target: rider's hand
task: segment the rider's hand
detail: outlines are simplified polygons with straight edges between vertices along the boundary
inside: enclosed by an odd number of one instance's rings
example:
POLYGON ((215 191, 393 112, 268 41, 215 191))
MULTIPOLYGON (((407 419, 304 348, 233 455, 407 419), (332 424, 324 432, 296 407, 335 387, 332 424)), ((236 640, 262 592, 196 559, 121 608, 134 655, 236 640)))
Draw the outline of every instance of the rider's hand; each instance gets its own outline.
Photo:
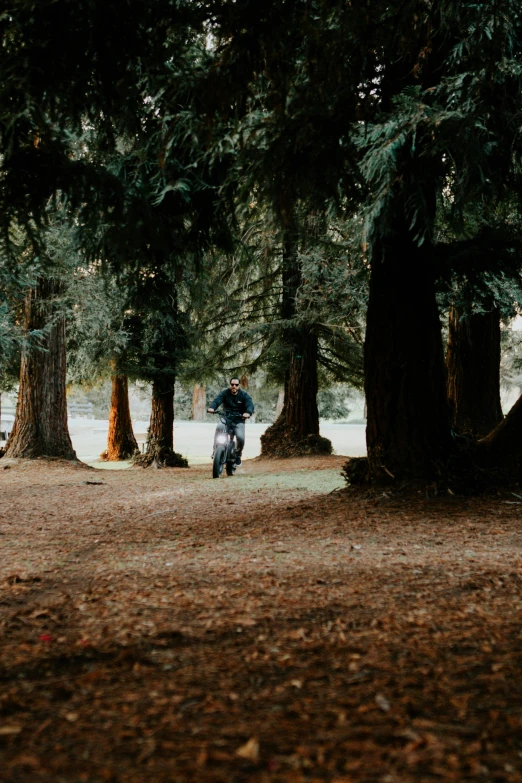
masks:
POLYGON ((245 419, 250 418, 250 414, 248 413, 244 413, 243 416, 245 419))
POLYGON ((207 412, 212 413, 214 413, 214 409, 213 408, 209 408, 208 407, 207 412))

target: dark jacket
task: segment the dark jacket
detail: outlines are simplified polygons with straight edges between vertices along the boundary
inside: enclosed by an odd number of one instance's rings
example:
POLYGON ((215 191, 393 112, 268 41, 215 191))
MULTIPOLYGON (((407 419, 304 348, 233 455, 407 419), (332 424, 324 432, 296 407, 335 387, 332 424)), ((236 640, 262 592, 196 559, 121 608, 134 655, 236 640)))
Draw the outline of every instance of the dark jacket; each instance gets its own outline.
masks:
POLYGON ((210 403, 209 407, 216 410, 221 404, 225 410, 237 412, 241 414, 246 413, 252 414, 254 411, 254 404, 249 394, 242 389, 239 389, 237 395, 233 395, 230 389, 228 388, 218 394, 212 403, 210 403))

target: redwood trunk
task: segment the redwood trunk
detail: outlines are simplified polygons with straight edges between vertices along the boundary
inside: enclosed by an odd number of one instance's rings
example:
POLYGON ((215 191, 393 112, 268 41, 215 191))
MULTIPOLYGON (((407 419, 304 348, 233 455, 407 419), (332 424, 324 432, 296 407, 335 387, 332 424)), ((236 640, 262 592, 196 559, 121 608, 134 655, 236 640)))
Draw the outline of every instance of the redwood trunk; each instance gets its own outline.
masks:
POLYGON ((365 387, 367 407, 367 441, 369 474, 372 480, 415 477, 431 480, 435 479, 451 448, 449 412, 446 395, 446 379, 441 330, 436 301, 434 282, 428 249, 418 248, 408 228, 401 221, 402 228, 395 236, 382 241, 373 251, 365 347, 365 387))
POLYGON ((112 383, 111 408, 109 418, 109 424, 107 450, 102 456, 109 461, 125 460, 131 458, 139 449, 133 432, 130 411, 128 391, 128 380, 126 376, 116 375, 111 377, 112 383))
POLYGON ((206 386, 203 384, 194 384, 192 400, 192 408, 191 417, 193 421, 204 421, 206 418, 206 386))
POLYGON ((500 396, 500 377, 501 339, 500 320, 498 311, 461 317, 455 308, 451 308, 449 315, 449 333, 447 355, 448 383, 448 396, 452 410, 454 426, 461 432, 468 433, 474 436, 483 437, 492 431, 503 418, 500 396))
POLYGON ((286 427, 293 433, 296 441, 301 441, 309 435, 319 435, 319 418, 317 402, 318 383, 317 366, 317 335, 310 330, 302 330, 295 337, 291 350, 288 369, 286 374, 282 415, 285 420, 286 427))
POLYGON ((154 380, 152 387, 152 409, 151 413, 147 451, 156 451, 173 450, 174 402, 174 383, 170 381, 154 380))
POLYGON ((65 320, 56 311, 55 298, 61 294, 61 284, 55 280, 41 278, 36 287, 27 294, 25 305, 25 324, 27 331, 40 330, 44 332, 39 349, 34 349, 22 355, 19 394, 14 425, 6 449, 6 456, 17 458, 57 457, 75 461, 76 455, 71 442, 67 422, 65 320))
POLYGON ((174 380, 158 379, 152 382, 152 407, 146 453, 135 458, 135 464, 144 467, 154 466, 158 468, 165 467, 188 467, 187 459, 173 450, 174 442, 173 434, 174 420, 174 380))
MULTIPOLYGON (((283 344, 288 357, 288 364, 285 376, 284 397, 283 407, 279 416, 273 425, 267 429, 261 438, 262 456, 289 456, 293 453, 314 452, 331 453, 331 442, 319 436, 319 416, 317 404, 318 379, 317 366, 318 340, 312 328, 304 327, 287 327, 283 334, 283 344)), ((285 321, 293 320, 297 313, 296 299, 301 281, 301 271, 297 255, 297 243, 295 235, 287 234, 283 250, 283 285, 282 316, 285 321)))

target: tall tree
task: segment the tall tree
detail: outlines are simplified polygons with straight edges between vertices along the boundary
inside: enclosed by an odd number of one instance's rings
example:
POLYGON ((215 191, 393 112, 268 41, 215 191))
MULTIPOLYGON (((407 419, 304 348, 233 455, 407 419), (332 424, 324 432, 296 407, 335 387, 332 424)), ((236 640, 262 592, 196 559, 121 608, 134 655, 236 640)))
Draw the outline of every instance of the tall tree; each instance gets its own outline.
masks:
POLYGON ((110 377, 112 386, 107 447, 100 457, 111 461, 128 460, 139 450, 133 431, 129 403, 127 373, 135 368, 128 353, 129 335, 125 327, 125 312, 128 305, 125 286, 106 270, 104 275, 99 264, 86 265, 76 270, 71 283, 70 297, 72 306, 67 330, 68 366, 68 380, 78 384, 96 385, 110 377))
MULTIPOLYGON (((519 45, 520 11, 508 0, 499 15, 495 3, 468 4, 459 9, 442 3, 423 7, 403 3, 397 27, 392 28, 378 89, 379 111, 361 133, 361 148, 366 151, 361 169, 370 188, 367 204, 372 263, 365 358, 368 411, 368 449, 370 473, 375 480, 389 475, 437 480, 451 451, 450 418, 445 399, 446 383, 434 287, 437 261, 445 254, 459 268, 465 259, 452 244, 438 243, 434 230, 438 197, 449 191, 455 214, 462 214, 472 198, 481 204, 495 204, 506 195, 506 187, 517 178, 518 145, 509 126, 521 85, 516 58, 519 45)), ((480 255, 491 265, 495 262, 494 243, 484 234, 480 255)), ((503 249, 512 253, 516 247, 508 236, 503 249)), ((494 217, 483 212, 483 226, 494 217)))
MULTIPOLYGON (((361 169, 371 189, 369 196, 368 235, 371 270, 365 346, 365 386, 367 409, 367 442, 369 471, 375 481, 394 477, 435 477, 443 468, 452 447, 441 328, 436 300, 433 229, 441 174, 437 157, 427 158, 430 141, 425 130, 417 125, 413 144, 410 129, 401 112, 400 94, 409 89, 412 95, 420 88, 433 89, 433 76, 445 54, 445 37, 436 34, 437 12, 427 12, 415 19, 410 3, 399 8, 399 16, 386 40, 387 54, 377 92, 373 115, 381 118, 381 124, 368 127, 361 136, 361 145, 365 152, 361 169), (429 40, 434 53, 428 58, 425 48, 429 40)), ((382 22, 392 10, 381 8, 382 22)))
POLYGON ((39 350, 25 351, 22 355, 18 400, 14 425, 5 450, 6 455, 12 457, 32 458, 46 456, 72 460, 77 459, 69 435, 67 421, 66 380, 65 318, 58 301, 63 293, 63 286, 60 280, 41 275, 36 286, 27 293, 25 307, 25 325, 28 332, 37 330, 42 334, 39 350))
POLYGON ((302 271, 299 257, 298 234, 290 219, 283 236, 281 319, 284 325, 281 337, 281 349, 287 356, 284 381, 284 401, 282 411, 274 424, 266 430, 261 439, 262 449, 262 456, 302 453, 331 453, 331 442, 319 436, 319 414, 317 404, 318 382, 318 335, 312 324, 304 325, 296 323, 298 315, 298 297, 302 282, 302 271))
POLYGON ((323 143, 323 131, 329 122, 340 132, 339 118, 333 116, 321 81, 334 82, 343 94, 340 100, 346 111, 341 124, 348 117, 355 121, 356 85, 350 74, 350 56, 334 74, 320 54, 323 45, 329 57, 338 46, 325 19, 328 13, 338 22, 338 9, 323 9, 313 3, 314 27, 309 24, 310 5, 306 2, 286 3, 273 0, 264 5, 263 15, 257 15, 251 2, 242 3, 222 15, 218 35, 219 71, 214 78, 228 79, 234 108, 232 125, 238 143, 232 174, 233 182, 239 183, 240 200, 249 202, 253 199, 271 213, 281 243, 281 299, 278 317, 280 334, 278 346, 286 365, 284 369, 285 403, 277 425, 264 434, 263 453, 273 453, 284 446, 287 453, 305 450, 327 451, 332 447, 320 437, 316 397, 318 381, 318 331, 311 319, 307 324, 299 316, 298 295, 303 279, 300 267, 301 239, 304 233, 300 214, 325 214, 329 197, 333 204, 338 187, 331 182, 349 167, 355 175, 355 163, 338 137, 334 144, 323 143))
POLYGON ((66 322, 70 312, 69 290, 72 273, 78 262, 71 240, 71 234, 61 205, 58 201, 47 206, 45 231, 40 236, 40 256, 36 258, 30 237, 25 232, 25 246, 21 263, 27 270, 27 281, 31 283, 26 289, 23 316, 23 340, 21 350, 20 382, 14 426, 6 447, 6 453, 11 456, 33 458, 48 456, 76 459, 68 431, 66 392, 66 322))
POLYGON ((184 318, 178 307, 177 286, 181 283, 176 278, 179 269, 164 262, 154 274, 141 274, 135 293, 133 310, 129 313, 127 322, 137 370, 141 379, 152 382, 152 408, 145 456, 137 457, 137 463, 146 466, 153 464, 160 466, 185 467, 188 461, 174 451, 174 386, 180 363, 187 348, 183 325, 184 318))
MULTIPOLYGON (((490 258, 480 259, 476 242, 468 246, 469 260, 466 260, 466 238, 452 246, 462 248, 461 258, 456 270, 450 263, 451 274, 441 274, 438 281, 439 303, 448 313, 448 340, 446 354, 448 377, 448 397, 451 409, 453 427, 461 434, 480 438, 492 431, 503 418, 500 396, 501 328, 502 323, 506 325, 515 317, 522 303, 522 271, 518 253, 497 249, 494 264, 490 258)), ((501 204, 489 218, 509 228, 501 241, 506 242, 510 231, 518 239, 520 220, 518 211, 513 203, 501 204)), ((485 212, 472 203, 467 210, 465 224, 468 234, 477 233, 476 223, 483 220, 485 212)), ((451 227, 451 219, 441 233, 447 234, 451 227)), ((488 239, 484 236, 482 244, 487 247, 488 239)))

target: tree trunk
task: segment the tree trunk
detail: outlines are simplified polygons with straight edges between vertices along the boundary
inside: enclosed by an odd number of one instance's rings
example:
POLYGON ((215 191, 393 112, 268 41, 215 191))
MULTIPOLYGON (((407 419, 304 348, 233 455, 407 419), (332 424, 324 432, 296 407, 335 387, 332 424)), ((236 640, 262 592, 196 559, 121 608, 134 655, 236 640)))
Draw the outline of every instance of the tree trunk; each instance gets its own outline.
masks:
MULTIPOLYGON (((331 442, 319 435, 319 416, 317 404, 318 379, 317 370, 317 360, 318 342, 316 333, 309 327, 286 327, 283 333, 283 344, 288 357, 288 364, 285 376, 284 401, 280 415, 261 437, 261 456, 288 456, 311 453, 331 453, 331 442)), ((297 310, 296 300, 301 281, 301 271, 297 255, 297 239, 295 234, 287 232, 283 249, 283 281, 282 320, 289 321, 296 317, 297 310)))
POLYGON ((193 389, 192 404, 191 419, 194 421, 204 421, 206 417, 206 385, 195 383, 193 389))
POLYGON ((109 418, 109 424, 107 450, 102 454, 102 458, 111 461, 125 460, 131 458, 139 449, 133 432, 130 412, 128 390, 128 380, 126 376, 118 375, 112 375, 112 384, 111 407, 109 418))
POLYGON ((317 403, 318 382, 317 369, 317 355, 318 343, 316 334, 311 330, 302 329, 299 333, 295 335, 290 355, 290 359, 285 381, 284 402, 282 414, 285 418, 286 427, 293 432, 297 441, 301 441, 309 435, 319 435, 319 417, 317 403))
POLYGON ((449 315, 449 333, 447 353, 448 385, 448 396, 452 410, 454 426, 462 433, 483 437, 492 431, 503 418, 500 396, 500 362, 501 354, 500 339, 501 335, 499 314, 497 310, 487 313, 460 317, 456 308, 451 308, 449 315))
POLYGON ((396 235, 381 241, 373 250, 364 356, 365 362, 365 387, 367 406, 367 441, 369 477, 375 481, 407 478, 436 479, 451 449, 449 410, 446 395, 446 379, 441 330, 436 301, 434 282, 428 249, 418 247, 404 220, 399 220, 396 235))
POLYGON ((61 294, 61 284, 58 280, 40 278, 35 289, 28 293, 25 304, 25 324, 27 331, 44 330, 40 347, 22 355, 18 400, 14 425, 6 449, 6 456, 17 458, 57 457, 74 461, 76 457, 69 434, 67 421, 66 376, 65 319, 56 314, 55 298, 61 294))
POLYGON ((134 464, 146 468, 152 465, 156 467, 188 467, 188 460, 173 451, 174 404, 174 381, 166 379, 155 379, 152 386, 152 407, 146 453, 135 457, 134 464))
POLYGON ((151 413, 147 451, 150 451, 153 447, 158 448, 162 451, 167 450, 173 451, 174 401, 174 383, 170 381, 154 380, 152 387, 152 409, 151 413))

